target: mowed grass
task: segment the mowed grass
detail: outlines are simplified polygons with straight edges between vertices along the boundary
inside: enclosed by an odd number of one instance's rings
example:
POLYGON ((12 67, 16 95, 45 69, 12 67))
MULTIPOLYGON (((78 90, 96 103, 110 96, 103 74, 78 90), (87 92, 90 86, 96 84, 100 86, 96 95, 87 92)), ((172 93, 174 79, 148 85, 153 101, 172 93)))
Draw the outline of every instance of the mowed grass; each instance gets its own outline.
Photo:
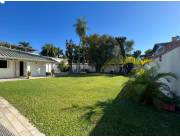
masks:
POLYGON ((180 135, 180 114, 178 114, 162 111, 149 107, 118 99, 118 95, 128 79, 127 77, 102 75, 73 75, 71 76, 54 78, 20 81, 0 83, 0 95, 4 97, 32 122, 39 130, 47 135, 180 135))

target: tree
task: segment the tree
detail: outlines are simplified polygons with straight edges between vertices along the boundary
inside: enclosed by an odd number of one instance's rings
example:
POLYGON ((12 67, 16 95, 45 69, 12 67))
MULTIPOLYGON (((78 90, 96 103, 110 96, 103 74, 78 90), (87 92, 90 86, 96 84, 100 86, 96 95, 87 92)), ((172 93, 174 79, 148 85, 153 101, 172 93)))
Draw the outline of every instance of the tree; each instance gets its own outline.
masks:
POLYGON ((121 54, 124 62, 126 58, 125 44, 126 38, 127 37, 117 37, 115 38, 120 48, 121 54))
POLYGON ((54 57, 58 57, 59 56, 60 48, 58 51, 58 48, 53 45, 54 44, 49 43, 45 44, 42 48, 42 51, 39 53, 44 56, 54 57))
POLYGON ((83 18, 78 18, 75 24, 74 23, 75 30, 77 34, 80 38, 80 45, 84 45, 85 44, 85 40, 87 28, 87 23, 85 19, 83 18))
POLYGON ((58 57, 64 57, 63 49, 59 48, 57 48, 58 52, 58 57))
POLYGON ((85 49, 86 51, 85 44, 85 40, 87 28, 87 23, 85 19, 83 18, 78 18, 76 23, 74 24, 75 30, 80 39, 80 45, 82 48, 81 47, 82 51, 82 54, 80 52, 78 53, 79 57, 78 56, 79 69, 80 67, 80 59, 82 55, 83 58, 83 66, 84 68, 85 58, 85 49))
POLYGON ((19 47, 23 48, 24 51, 27 51, 27 49, 32 49, 32 47, 31 47, 29 42, 23 41, 21 42, 19 42, 19 47))
POLYGON ((145 55, 152 55, 153 51, 153 49, 149 49, 145 51, 145 55))
POLYGON ((141 50, 136 50, 135 52, 134 50, 133 57, 137 58, 140 57, 141 53, 141 50))
POLYGON ((115 46, 115 41, 113 37, 107 35, 103 35, 101 36, 97 34, 95 34, 88 36, 86 39, 86 40, 88 47, 88 61, 90 64, 94 64, 96 68, 96 71, 99 72, 100 72, 101 68, 107 60, 108 59, 112 57, 112 52, 114 44, 115 46))
POLYGON ((125 45, 125 50, 126 54, 130 54, 130 53, 133 49, 134 41, 130 40, 126 40, 124 44, 125 44, 124 47, 125 45))
POLYGON ((75 46, 76 46, 73 42, 72 40, 68 41, 66 39, 66 55, 68 59, 68 63, 70 68, 70 72, 72 72, 72 65, 74 58, 74 54, 73 56, 75 46))

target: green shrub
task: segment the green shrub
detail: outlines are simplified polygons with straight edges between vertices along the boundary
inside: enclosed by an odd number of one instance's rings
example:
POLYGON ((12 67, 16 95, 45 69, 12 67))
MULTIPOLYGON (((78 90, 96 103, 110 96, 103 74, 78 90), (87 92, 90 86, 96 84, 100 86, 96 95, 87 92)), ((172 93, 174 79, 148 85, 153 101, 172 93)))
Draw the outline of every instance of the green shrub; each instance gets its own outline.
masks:
POLYGON ((152 104, 153 102, 153 98, 156 97, 160 96, 161 93, 160 88, 165 90, 169 90, 170 92, 170 89, 167 84, 160 82, 159 79, 162 78, 172 77, 176 79, 178 78, 172 73, 157 73, 157 72, 155 68, 152 68, 148 70, 145 70, 143 74, 140 75, 135 78, 127 83, 120 96, 123 98, 129 99, 138 102, 142 102, 148 104, 152 104))
POLYGON ((58 66, 58 68, 59 68, 61 72, 65 72, 69 71, 69 65, 64 62, 66 61, 61 61, 58 66))

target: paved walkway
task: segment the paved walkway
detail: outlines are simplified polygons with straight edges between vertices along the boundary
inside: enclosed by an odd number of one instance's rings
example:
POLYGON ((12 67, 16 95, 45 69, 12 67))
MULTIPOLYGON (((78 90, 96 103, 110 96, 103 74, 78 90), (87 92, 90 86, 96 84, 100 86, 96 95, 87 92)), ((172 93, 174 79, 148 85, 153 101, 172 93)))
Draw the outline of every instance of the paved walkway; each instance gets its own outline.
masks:
POLYGON ((44 134, 43 134, 36 129, 26 118, 19 113, 17 109, 16 109, 4 99, 5 98, 0 97, 0 136, 12 136, 10 135, 19 136, 44 136, 44 134))
MULTIPOLYGON (((18 78, 11 78, 7 79, 9 78, 5 79, 0 79, 0 82, 15 81, 22 80, 30 80, 25 77, 20 77, 18 78)), ((32 77, 29 79, 34 79, 47 78, 51 78, 49 77, 43 76, 41 77, 32 77)))

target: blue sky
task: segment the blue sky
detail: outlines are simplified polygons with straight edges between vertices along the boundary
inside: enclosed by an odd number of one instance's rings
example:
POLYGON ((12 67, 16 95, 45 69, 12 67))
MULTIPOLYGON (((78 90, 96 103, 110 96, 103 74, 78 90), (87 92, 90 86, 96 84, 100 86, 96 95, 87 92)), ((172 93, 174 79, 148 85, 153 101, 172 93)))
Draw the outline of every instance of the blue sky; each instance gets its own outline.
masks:
POLYGON ((180 2, 7 2, 0 6, 0 41, 7 41, 16 44, 20 41, 26 41, 30 42, 33 47, 39 51, 44 43, 52 43, 59 47, 65 49, 65 39, 71 39, 77 43, 80 41, 74 30, 73 25, 78 17, 85 17, 88 23, 88 35, 93 33, 104 34, 109 34, 115 36, 125 36, 135 41, 134 49, 139 49, 143 51, 149 48, 153 48, 154 43, 171 41, 170 40, 172 36, 180 35, 180 2))

